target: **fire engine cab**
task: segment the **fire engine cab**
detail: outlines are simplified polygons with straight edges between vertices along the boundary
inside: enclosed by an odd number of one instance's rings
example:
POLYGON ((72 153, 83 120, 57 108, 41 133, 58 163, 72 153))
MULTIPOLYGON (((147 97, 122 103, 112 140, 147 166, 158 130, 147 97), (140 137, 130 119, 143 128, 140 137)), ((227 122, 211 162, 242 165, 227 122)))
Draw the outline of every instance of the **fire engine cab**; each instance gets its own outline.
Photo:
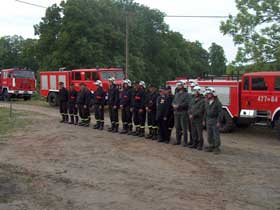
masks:
POLYGON ((109 88, 109 83, 108 79, 111 77, 115 77, 117 85, 121 85, 124 78, 124 73, 122 69, 118 68, 102 68, 98 69, 78 69, 72 70, 48 71, 44 71, 40 72, 40 84, 41 82, 40 88, 41 96, 46 97, 48 103, 52 106, 58 106, 57 96, 59 91, 59 82, 63 82, 68 91, 71 83, 74 84, 76 90, 79 91, 79 84, 84 83, 92 93, 98 88, 95 84, 95 81, 98 80, 102 81, 103 88, 107 92, 109 88))
MULTIPOLYGON (((234 128, 234 126, 248 126, 252 124, 261 125, 268 125, 268 126, 280 129, 280 72, 256 72, 252 73, 247 73, 242 76, 242 80, 232 80, 228 79, 224 80, 196 80, 199 86, 204 88, 209 87, 215 87, 218 96, 223 105, 223 116, 221 130, 223 132, 231 132, 234 128)), ((168 81, 166 85, 170 85, 174 90, 176 85, 176 81, 168 81)), ((185 80, 186 87, 190 90, 190 83, 195 81, 185 80)))
POLYGON ((33 71, 19 68, 13 68, 11 69, 6 69, 0 70, 0 95, 4 100, 8 100, 11 98, 22 98, 25 100, 29 100, 36 90, 36 81, 35 76, 33 71))

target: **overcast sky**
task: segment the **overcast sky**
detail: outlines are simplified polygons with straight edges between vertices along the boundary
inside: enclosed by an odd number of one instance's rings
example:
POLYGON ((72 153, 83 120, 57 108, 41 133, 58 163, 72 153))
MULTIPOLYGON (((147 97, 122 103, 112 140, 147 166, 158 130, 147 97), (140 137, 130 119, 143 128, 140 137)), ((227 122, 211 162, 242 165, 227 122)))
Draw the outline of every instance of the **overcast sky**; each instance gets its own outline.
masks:
MULTIPOLYGON (((170 28, 172 30, 180 32, 184 35, 185 39, 192 41, 198 40, 202 43, 204 48, 208 49, 213 41, 214 42, 224 47, 227 59, 231 61, 235 58, 236 50, 231 37, 222 35, 219 30, 221 19, 204 19, 182 18, 166 18, 166 21, 170 28)), ((26 38, 34 38, 34 32, 33 25, 38 23, 45 13, 45 9, 31 6, 20 3, 13 0, 0 0, 0 36, 9 35, 20 35, 26 38)), ((234 0, 161 0, 134 0, 137 2, 148 6, 152 8, 156 8, 164 12, 168 15, 221 15, 236 14, 235 4, 234 0)), ((27 1, 45 6, 49 6, 55 3, 59 3, 61 0, 24 0, 27 1)))

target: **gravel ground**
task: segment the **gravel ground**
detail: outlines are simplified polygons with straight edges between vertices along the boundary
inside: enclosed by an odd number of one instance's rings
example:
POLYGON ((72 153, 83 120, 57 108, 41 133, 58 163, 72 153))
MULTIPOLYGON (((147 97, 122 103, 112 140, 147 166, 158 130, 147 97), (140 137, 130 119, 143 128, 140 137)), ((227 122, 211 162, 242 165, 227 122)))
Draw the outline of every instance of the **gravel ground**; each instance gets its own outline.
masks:
POLYGON ((14 104, 15 109, 29 112, 28 117, 32 122, 28 127, 11 134, 7 137, 0 137, 0 210, 115 210, 276 210, 280 210, 280 142, 269 128, 252 128, 236 130, 235 133, 222 135, 222 152, 220 156, 177 146, 162 144, 152 141, 124 135, 115 134, 74 126, 59 123, 58 112, 54 109, 45 107, 14 104))

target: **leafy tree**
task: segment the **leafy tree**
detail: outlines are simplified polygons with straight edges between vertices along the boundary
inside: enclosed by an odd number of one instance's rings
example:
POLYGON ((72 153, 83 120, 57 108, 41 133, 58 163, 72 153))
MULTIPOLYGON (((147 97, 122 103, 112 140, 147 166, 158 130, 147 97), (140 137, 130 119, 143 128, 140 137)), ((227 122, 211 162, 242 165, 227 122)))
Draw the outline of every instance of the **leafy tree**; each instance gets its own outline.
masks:
POLYGON ((16 36, 5 36, 0 38, 0 68, 22 67, 27 67, 37 71, 38 68, 38 63, 36 57, 36 50, 37 40, 31 39, 24 40, 21 36, 20 36, 14 35, 16 36))
POLYGON ((212 43, 211 47, 209 49, 210 68, 210 74, 214 75, 218 75, 218 76, 222 75, 226 73, 226 60, 224 51, 223 47, 216 44, 217 43, 212 43))
POLYGON ((144 80, 148 83, 161 84, 168 80, 180 75, 199 76, 208 71, 209 67, 208 61, 209 55, 199 42, 189 42, 184 39, 181 34, 170 30, 168 26, 164 21, 164 14, 158 10, 154 10, 129 0, 93 0, 89 1, 81 0, 69 0, 60 4, 60 6, 54 5, 46 10, 46 14, 40 23, 35 26, 35 32, 39 37, 37 49, 37 56, 39 60, 41 69, 56 69, 60 67, 76 68, 85 67, 104 67, 115 66, 124 68, 125 60, 125 46, 126 16, 128 17, 129 31, 129 77, 133 80, 144 80))
POLYGON ((264 63, 271 62, 276 62, 279 67, 280 59, 280 38, 279 34, 280 30, 280 0, 236 0, 236 5, 239 12, 236 17, 230 16, 227 21, 221 23, 220 30, 224 33, 232 36, 235 44, 239 45, 238 52, 236 59, 237 62, 250 63, 255 62, 259 67, 263 67, 264 63))

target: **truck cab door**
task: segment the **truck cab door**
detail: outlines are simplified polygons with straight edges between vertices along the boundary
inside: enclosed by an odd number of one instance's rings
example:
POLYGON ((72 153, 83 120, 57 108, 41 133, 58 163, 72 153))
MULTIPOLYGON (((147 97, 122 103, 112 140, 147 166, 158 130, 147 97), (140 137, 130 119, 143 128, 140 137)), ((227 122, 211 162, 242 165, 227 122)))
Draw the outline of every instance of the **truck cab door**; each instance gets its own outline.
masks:
POLYGON ((241 98, 242 96, 241 101, 241 108, 246 110, 250 110, 251 108, 252 101, 250 100, 252 100, 250 96, 251 90, 250 78, 248 77, 244 77, 242 83, 242 88, 241 93, 242 91, 241 98))

